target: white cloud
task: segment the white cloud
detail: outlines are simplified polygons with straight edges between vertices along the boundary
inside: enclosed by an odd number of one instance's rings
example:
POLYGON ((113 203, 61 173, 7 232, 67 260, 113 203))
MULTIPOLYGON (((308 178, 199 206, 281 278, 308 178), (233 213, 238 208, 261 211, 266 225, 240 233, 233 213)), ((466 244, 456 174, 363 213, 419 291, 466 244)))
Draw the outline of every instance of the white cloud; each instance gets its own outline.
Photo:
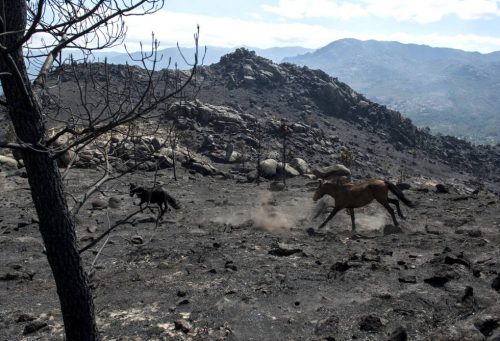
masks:
POLYGON ((256 46, 264 48, 278 46, 302 45, 306 47, 317 47, 325 44, 340 36, 328 28, 315 25, 294 24, 283 22, 269 23, 258 20, 246 20, 223 17, 216 17, 166 11, 161 11, 153 15, 141 17, 129 17, 126 21, 128 27, 127 44, 137 46, 139 41, 147 39, 153 30, 164 47, 175 45, 177 41, 183 46, 193 46, 193 34, 196 30, 196 25, 200 24, 200 44, 227 47, 242 46, 240 45, 256 46))
POLYGON ((273 13, 286 18, 294 19, 307 18, 330 17, 341 19, 350 19, 356 17, 369 15, 363 7, 361 3, 347 3, 339 1, 319 0, 280 0, 277 6, 265 5, 261 5, 261 8, 265 11, 273 13))
MULTIPOLYGON (((402 32, 396 32, 389 35, 376 33, 370 34, 368 39, 383 40, 398 41, 404 43, 409 43, 429 45, 435 47, 446 47, 459 49, 469 51, 476 51, 486 53, 496 51, 500 51, 500 38, 488 36, 482 36, 471 34, 445 35, 435 34, 410 34, 402 32)), ((364 39, 360 37, 359 39, 364 39)))
POLYGON ((500 15, 499 9, 500 1, 496 0, 421 0, 417 1, 399 0, 359 0, 347 2, 340 0, 279 0, 278 6, 262 5, 262 9, 286 18, 294 19, 305 18, 325 18, 348 19, 371 16, 383 18, 391 18, 401 21, 417 22, 423 24, 440 21, 444 17, 448 15, 454 15, 462 19, 467 20, 491 17, 500 15))
POLYGON ((311 48, 319 48, 335 40, 343 38, 355 38, 363 40, 371 39, 380 40, 392 40, 407 43, 425 44, 438 47, 449 47, 472 51, 486 52, 500 51, 500 37, 482 36, 472 34, 460 35, 420 34, 410 34, 396 31, 390 34, 379 33, 374 30, 369 32, 355 33, 348 30, 336 30, 317 25, 283 22, 276 22, 272 23, 260 21, 244 20, 225 17, 216 17, 174 12, 163 10, 153 15, 127 18, 128 31, 127 42, 130 51, 138 50, 140 41, 147 42, 152 30, 161 43, 161 48, 173 46, 178 42, 182 46, 193 46, 193 34, 196 30, 196 25, 199 24, 201 32, 200 45, 207 45, 225 47, 232 47, 245 45, 263 48, 282 46, 298 45, 311 48))

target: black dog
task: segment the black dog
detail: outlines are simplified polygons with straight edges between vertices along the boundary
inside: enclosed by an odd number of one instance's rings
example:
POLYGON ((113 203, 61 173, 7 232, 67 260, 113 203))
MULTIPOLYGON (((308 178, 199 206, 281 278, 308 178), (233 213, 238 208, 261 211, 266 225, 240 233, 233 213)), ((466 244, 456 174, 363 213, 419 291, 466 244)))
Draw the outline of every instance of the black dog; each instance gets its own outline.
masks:
POLYGON ((138 187, 134 184, 130 183, 130 196, 133 197, 135 193, 141 200, 139 205, 142 213, 143 208, 142 206, 145 202, 148 206, 151 202, 151 204, 157 204, 160 209, 160 218, 167 210, 169 204, 176 209, 180 209, 180 206, 176 200, 166 192, 163 188, 159 187, 155 187, 150 189, 146 189, 142 187, 138 187))

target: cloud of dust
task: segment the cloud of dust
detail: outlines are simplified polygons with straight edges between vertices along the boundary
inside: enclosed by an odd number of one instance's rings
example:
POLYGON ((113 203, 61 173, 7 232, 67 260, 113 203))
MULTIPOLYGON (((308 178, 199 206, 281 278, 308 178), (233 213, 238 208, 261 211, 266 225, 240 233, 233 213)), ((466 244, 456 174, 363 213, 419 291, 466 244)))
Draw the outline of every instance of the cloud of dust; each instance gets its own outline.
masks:
POLYGON ((244 224, 250 221, 254 227, 260 229, 275 233, 288 231, 294 227, 299 227, 312 218, 315 204, 309 196, 295 196, 275 198, 279 195, 269 191, 266 190, 259 192, 253 205, 249 205, 250 209, 244 210, 229 210, 221 214, 219 213, 215 216, 208 218, 209 222, 236 226, 244 224))
POLYGON ((236 226, 244 224, 244 223, 250 219, 248 212, 240 211, 234 212, 234 211, 230 213, 226 213, 222 215, 218 215, 209 219, 210 222, 218 224, 222 224, 236 226))
MULTIPOLYGON (((225 207, 220 211, 209 210, 203 216, 203 222, 209 221, 213 223, 238 226, 250 223, 256 228, 275 233, 281 233, 286 232, 293 228, 305 228, 318 225, 325 220, 334 205, 334 199, 327 196, 315 203, 310 196, 292 192, 272 192, 264 189, 256 195, 256 200, 253 204, 249 204, 246 210, 236 210, 232 207, 225 207), (315 220, 312 219, 318 214, 315 220)), ((393 222, 386 210, 374 203, 364 208, 355 209, 356 226, 358 231, 379 231, 387 224, 393 222)), ((327 224, 347 230, 351 229, 350 217, 346 210, 342 210, 327 224)))
POLYGON ((294 227, 298 226, 303 222, 310 219, 313 209, 314 204, 310 197, 295 197, 289 198, 285 201, 279 202, 275 199, 273 193, 269 191, 262 191, 257 198, 257 204, 251 215, 254 227, 271 232, 285 232, 294 227))
POLYGON ((368 231, 381 230, 388 222, 390 218, 386 212, 378 211, 372 213, 366 214, 360 214, 355 211, 356 225, 358 229, 368 231))
MULTIPOLYGON (((356 225, 358 231, 374 231, 381 230, 388 223, 392 221, 385 209, 377 207, 378 204, 375 203, 366 207, 360 208, 354 210, 355 213, 356 225)), ((342 210, 337 213, 333 219, 328 222, 327 227, 330 226, 335 229, 340 228, 343 230, 351 230, 351 220, 350 215, 347 210, 342 210)), ((317 222, 318 224, 326 219, 331 210, 334 206, 334 200, 328 197, 319 201, 313 212, 313 217, 318 213, 317 222)))

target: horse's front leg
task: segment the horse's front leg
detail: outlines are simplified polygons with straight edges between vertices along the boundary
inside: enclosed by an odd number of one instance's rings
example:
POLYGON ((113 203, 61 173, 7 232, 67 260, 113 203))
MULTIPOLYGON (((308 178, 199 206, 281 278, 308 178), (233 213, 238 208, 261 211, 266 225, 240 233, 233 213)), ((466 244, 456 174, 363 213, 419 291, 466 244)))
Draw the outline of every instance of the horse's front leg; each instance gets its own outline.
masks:
POLYGON ((328 222, 330 220, 331 220, 340 209, 336 207, 335 206, 333 210, 327 218, 318 228, 319 229, 323 228, 328 222))

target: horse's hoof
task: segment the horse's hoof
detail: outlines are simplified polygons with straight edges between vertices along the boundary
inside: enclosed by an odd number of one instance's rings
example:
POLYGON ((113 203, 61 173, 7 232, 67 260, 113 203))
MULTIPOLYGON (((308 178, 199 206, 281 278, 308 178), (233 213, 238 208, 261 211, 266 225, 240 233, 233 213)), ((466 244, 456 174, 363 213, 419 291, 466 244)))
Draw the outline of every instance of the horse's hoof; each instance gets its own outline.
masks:
POLYGON ((306 233, 310 236, 315 236, 317 234, 315 230, 313 229, 315 228, 308 228, 306 231, 306 233))

